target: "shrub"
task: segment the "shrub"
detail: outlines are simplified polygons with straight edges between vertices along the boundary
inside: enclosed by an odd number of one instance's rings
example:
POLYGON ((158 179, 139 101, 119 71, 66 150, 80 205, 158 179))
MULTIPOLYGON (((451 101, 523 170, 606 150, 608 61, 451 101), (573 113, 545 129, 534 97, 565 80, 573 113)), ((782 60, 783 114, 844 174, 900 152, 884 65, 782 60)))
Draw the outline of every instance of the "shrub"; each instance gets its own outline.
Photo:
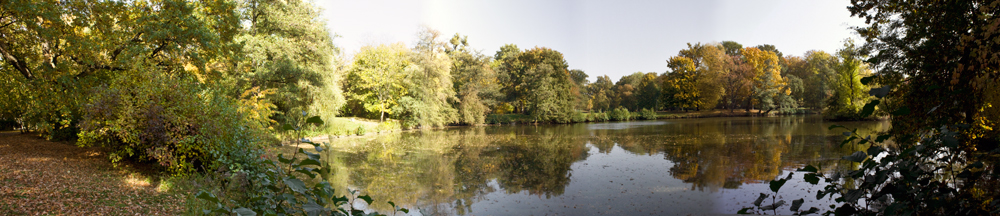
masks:
POLYGON ((631 113, 626 109, 622 107, 618 107, 609 112, 609 117, 611 120, 620 121, 627 121, 631 119, 631 113))
POLYGON ((587 122, 588 120, 588 115, 587 113, 583 113, 579 111, 574 111, 574 112, 572 115, 572 122, 587 122))
POLYGON ((263 145, 269 141, 265 129, 270 122, 269 117, 273 106, 262 100, 266 93, 254 90, 245 92, 243 100, 234 99, 201 87, 197 82, 190 78, 151 72, 137 72, 117 77, 106 84, 91 89, 90 98, 83 104, 78 144, 82 146, 102 146, 108 148, 111 162, 119 162, 127 159, 142 162, 154 162, 174 173, 187 173, 200 167, 211 168, 226 166, 231 169, 241 170, 260 156, 263 145))
POLYGON ((590 115, 595 122, 604 122, 609 120, 609 117, 607 113, 603 112, 597 112, 595 113, 590 113, 590 115))
POLYGON ((366 130, 364 126, 359 126, 354 132, 355 135, 361 136, 365 134, 366 132, 366 130))
POLYGON ((641 109, 639 113, 639 118, 647 120, 653 120, 657 119, 657 115, 655 111, 648 109, 645 108, 641 109))

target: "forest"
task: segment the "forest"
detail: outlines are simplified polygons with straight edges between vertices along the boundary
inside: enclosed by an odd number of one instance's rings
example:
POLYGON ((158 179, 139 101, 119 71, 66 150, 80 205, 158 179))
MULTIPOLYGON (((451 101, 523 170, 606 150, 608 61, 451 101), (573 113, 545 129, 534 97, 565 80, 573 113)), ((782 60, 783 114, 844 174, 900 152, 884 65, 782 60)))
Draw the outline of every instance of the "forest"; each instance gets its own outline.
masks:
MULTIPOLYGON (((609 76, 597 76, 593 83, 585 71, 572 68, 559 51, 544 47, 527 48, 507 43, 495 53, 484 53, 471 47, 475 40, 457 33, 450 37, 426 26, 418 32, 415 43, 371 44, 356 51, 340 50, 313 2, 300 0, 198 1, 40 1, 0 0, 0 129, 34 132, 50 140, 73 140, 77 145, 105 147, 112 162, 131 161, 158 165, 165 173, 181 175, 225 168, 245 173, 266 173, 265 149, 293 136, 286 131, 315 130, 306 125, 328 122, 320 127, 340 127, 363 134, 362 129, 338 126, 338 117, 366 118, 388 128, 408 129, 463 125, 503 124, 516 117, 532 123, 565 123, 658 118, 658 113, 715 110, 761 116, 779 114, 820 113, 833 120, 891 119, 893 128, 882 137, 855 137, 869 144, 893 139, 896 146, 872 148, 864 156, 896 150, 890 160, 929 162, 927 154, 945 152, 949 166, 930 163, 954 173, 945 176, 968 179, 947 181, 937 179, 945 171, 916 172, 904 167, 870 165, 875 178, 885 180, 887 172, 903 172, 890 184, 857 189, 873 200, 890 194, 902 200, 901 190, 930 182, 939 182, 934 191, 887 207, 942 214, 947 208, 960 208, 969 214, 996 213, 996 171, 1000 93, 998 86, 1000 3, 994 1, 930 2, 918 1, 852 1, 851 15, 867 19, 869 25, 855 28, 862 41, 845 40, 842 48, 833 53, 816 50, 799 55, 782 53, 774 44, 744 45, 734 41, 688 43, 686 48, 665 59, 665 71, 636 72, 613 81, 609 76), (962 205, 922 205, 921 199, 962 205), (923 143, 941 143, 946 146, 918 148, 923 143)), ((878 210, 846 204, 854 213, 878 210)))

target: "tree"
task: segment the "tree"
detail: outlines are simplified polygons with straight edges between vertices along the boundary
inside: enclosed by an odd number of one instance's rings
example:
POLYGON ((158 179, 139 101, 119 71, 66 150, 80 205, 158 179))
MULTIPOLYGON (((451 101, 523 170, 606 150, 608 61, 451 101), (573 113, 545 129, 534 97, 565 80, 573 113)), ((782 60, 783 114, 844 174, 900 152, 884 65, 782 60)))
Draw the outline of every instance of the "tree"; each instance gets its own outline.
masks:
POLYGON ((668 66, 671 70, 664 81, 662 95, 665 106, 685 109, 689 108, 696 109, 701 105, 699 100, 701 92, 697 89, 698 78, 695 71, 695 64, 693 60, 687 57, 675 56, 668 61, 668 66))
POLYGON ((445 52, 447 44, 438 40, 441 32, 424 27, 418 34, 419 39, 408 58, 411 63, 404 70, 405 77, 402 81, 407 89, 405 94, 400 98, 400 106, 394 107, 396 116, 403 120, 404 126, 442 126, 446 124, 457 122, 458 113, 450 104, 457 100, 452 81, 451 73, 452 61, 445 52))
POLYGON ((724 49, 726 54, 730 56, 740 56, 740 51, 743 47, 743 45, 733 41, 725 41, 721 42, 721 46, 722 45, 724 49))
POLYGON ((461 36, 456 33, 450 41, 451 48, 446 51, 453 61, 451 73, 453 78, 453 86, 458 98, 457 106, 459 117, 459 122, 467 124, 480 124, 484 123, 486 114, 490 111, 490 107, 497 107, 503 96, 500 92, 500 87, 496 72, 490 66, 490 58, 477 52, 470 51, 468 47, 467 36, 461 36))
POLYGON ((754 75, 752 92, 753 98, 748 103, 748 108, 760 108, 760 112, 766 113, 782 106, 779 102, 788 100, 778 100, 783 95, 787 96, 791 93, 787 88, 786 83, 780 74, 781 68, 778 56, 773 52, 761 50, 757 48, 745 48, 740 51, 745 61, 751 69, 754 75))
POLYGON ((624 76, 615 83, 614 93, 616 94, 612 98, 613 102, 611 107, 623 107, 627 109, 636 111, 636 110, 640 109, 638 95, 641 90, 640 86, 645 75, 643 72, 637 72, 624 76))
POLYGON ((537 47, 525 51, 518 56, 518 61, 522 63, 525 69, 523 88, 528 94, 524 97, 528 110, 529 115, 535 116, 537 120, 563 122, 569 122, 579 98, 579 93, 569 73, 568 66, 561 53, 552 49, 541 47, 537 47))
POLYGON ((385 114, 392 114, 392 108, 398 104, 401 97, 406 94, 408 90, 403 82, 406 77, 404 70, 412 63, 408 60, 409 52, 402 44, 365 46, 355 55, 354 60, 344 79, 345 93, 348 99, 346 110, 358 115, 370 116, 374 112, 381 122, 385 120, 385 114))
POLYGON ((751 97, 752 88, 753 72, 749 65, 744 63, 740 56, 729 56, 729 58, 723 61, 724 67, 727 71, 721 79, 722 86, 726 91, 724 102, 730 110, 731 112, 744 101, 751 97))
POLYGON ((610 110, 612 100, 611 97, 615 95, 614 92, 614 85, 608 76, 604 75, 605 76, 598 76, 596 81, 588 86, 588 89, 592 106, 592 108, 597 110, 602 111, 610 110))
POLYGON ((17 98, 28 99, 19 101, 17 107, 0 107, 4 110, 15 110, 24 123, 52 137, 53 131, 66 129, 67 135, 75 136, 75 123, 81 114, 80 107, 88 98, 88 91, 106 84, 108 80, 126 75, 138 69, 154 70, 158 73, 172 73, 199 77, 200 82, 218 82, 218 74, 232 73, 230 54, 238 51, 233 39, 239 32, 240 15, 235 10, 236 5, 225 1, 197 2, 174 1, 134 2, 111 1, 89 2, 41 2, 16 0, 0 2, 0 58, 4 62, 0 67, 11 87, 19 88, 17 98))
MULTIPOLYGON (((304 111, 317 100, 322 100, 327 108, 323 110, 313 107, 317 111, 329 113, 326 117, 332 117, 343 102, 339 86, 336 80, 333 58, 338 49, 333 45, 331 35, 324 21, 319 18, 321 12, 310 1, 298 0, 279 1, 275 0, 247 0, 246 10, 249 29, 237 38, 237 42, 243 44, 243 50, 246 54, 244 65, 246 72, 238 74, 242 85, 236 89, 249 89, 255 87, 263 89, 275 89, 274 94, 269 97, 280 113, 288 113, 294 110, 304 111), (325 98, 318 98, 321 94, 325 98)), ((284 119, 283 115, 278 115, 279 119, 284 119)), ((297 116, 297 112, 291 114, 297 116)))
POLYGON ((976 119, 986 118, 985 113, 997 112, 997 100, 987 101, 984 94, 994 92, 1000 76, 996 65, 1000 64, 1000 45, 996 39, 1000 33, 999 25, 1000 7, 996 1, 986 1, 932 2, 905 0, 879 1, 862 0, 853 2, 848 8, 854 16, 866 19, 866 25, 855 29, 868 42, 860 49, 871 53, 872 67, 878 72, 875 81, 881 85, 897 86, 894 91, 900 94, 898 104, 880 104, 891 110, 906 107, 912 111, 893 121, 893 130, 902 133, 919 131, 918 129, 930 126, 937 127, 940 121, 972 125, 976 128, 964 135, 968 140, 978 136, 980 140, 999 140, 996 131, 997 120, 985 121, 976 119))
POLYGON ((525 102, 523 98, 527 91, 522 85, 524 82, 524 73, 526 70, 524 63, 520 61, 519 57, 522 51, 515 45, 511 44, 506 44, 499 49, 494 56, 493 69, 497 72, 501 87, 501 91, 506 97, 505 101, 509 102, 516 106, 517 112, 524 112, 525 102))
POLYGON ((861 117, 860 114, 862 108, 868 101, 869 96, 868 91, 868 86, 862 83, 861 79, 871 73, 865 63, 860 59, 865 58, 859 52, 858 48, 854 45, 852 41, 848 40, 845 44, 844 48, 838 51, 841 62, 835 69, 836 73, 833 84, 834 93, 828 102, 827 109, 827 116, 835 119, 856 119, 861 117))

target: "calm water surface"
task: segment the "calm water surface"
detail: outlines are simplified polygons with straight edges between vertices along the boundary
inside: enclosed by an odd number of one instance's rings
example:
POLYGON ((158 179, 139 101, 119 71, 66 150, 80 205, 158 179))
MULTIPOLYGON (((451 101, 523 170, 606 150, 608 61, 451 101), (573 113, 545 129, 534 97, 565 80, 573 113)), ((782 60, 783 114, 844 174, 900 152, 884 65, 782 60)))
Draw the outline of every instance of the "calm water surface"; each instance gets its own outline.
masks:
MULTIPOLYGON (((336 168, 333 178, 335 188, 351 188, 373 197, 377 202, 367 207, 387 214, 390 208, 386 200, 411 209, 410 215, 563 215, 626 214, 651 215, 732 214, 751 203, 761 192, 769 192, 766 181, 787 175, 804 164, 818 164, 827 172, 852 169, 854 165, 837 160, 853 151, 847 146, 839 148, 843 130, 826 130, 830 125, 837 124, 859 129, 860 134, 888 129, 888 122, 824 122, 818 115, 762 118, 717 118, 562 125, 465 127, 442 130, 428 130, 371 136, 333 139, 329 160, 336 168)), ((800 175, 781 189, 781 195, 788 201, 805 197, 807 206, 827 205, 830 200, 815 200, 815 188, 807 187, 800 175)))

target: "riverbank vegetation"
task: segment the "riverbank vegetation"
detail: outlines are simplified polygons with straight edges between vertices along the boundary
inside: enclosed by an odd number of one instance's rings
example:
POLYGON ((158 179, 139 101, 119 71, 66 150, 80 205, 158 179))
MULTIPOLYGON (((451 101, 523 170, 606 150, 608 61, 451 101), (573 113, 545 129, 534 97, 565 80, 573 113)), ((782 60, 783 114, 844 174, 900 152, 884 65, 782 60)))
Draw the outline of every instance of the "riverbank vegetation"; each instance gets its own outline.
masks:
MULTIPOLYGON (((259 188, 275 162, 266 158, 267 150, 290 136, 285 131, 313 130, 316 134, 362 134, 411 128, 510 123, 561 123, 664 118, 663 112, 679 113, 722 110, 760 115, 802 112, 803 108, 821 112, 829 119, 852 120, 891 116, 894 129, 878 138, 856 137, 862 144, 893 139, 896 146, 876 146, 860 156, 888 152, 881 165, 862 158, 862 171, 851 173, 851 179, 870 178, 889 183, 839 188, 865 197, 868 203, 882 198, 884 206, 859 205, 856 198, 837 208, 863 213, 884 210, 941 213, 965 210, 972 215, 996 210, 997 140, 998 103, 997 48, 998 3, 985 1, 934 3, 902 1, 877 2, 857 1, 849 8, 854 16, 867 18, 870 25, 857 29, 864 43, 847 40, 838 52, 808 51, 801 56, 787 55, 768 44, 746 46, 733 41, 692 44, 666 60, 666 72, 636 72, 614 81, 609 76, 599 76, 591 84, 585 71, 573 69, 559 51, 544 47, 523 48, 508 43, 491 55, 470 48, 468 37, 456 34, 449 38, 434 29, 423 28, 414 44, 371 44, 347 58, 336 45, 316 6, 307 1, 152 1, 42 2, 13 0, 0 3, 0 127, 35 132, 49 140, 70 140, 82 147, 99 147, 113 163, 132 162, 153 164, 158 171, 180 176, 221 171, 230 180, 255 175, 259 188), (313 116, 331 121, 316 129, 293 127, 312 121, 313 116), (936 182, 916 197, 901 192, 936 182), (921 164, 936 168, 929 171, 900 164, 921 164)), ((294 188, 293 201, 309 195, 294 188)), ((297 179, 290 174, 273 179, 297 179)))
MULTIPOLYGON (((838 91, 849 103, 838 102, 842 108, 860 107, 860 117, 871 116, 878 108, 890 114, 892 127, 885 133, 864 136, 851 128, 834 126, 829 129, 842 131, 848 137, 841 145, 863 150, 844 156, 843 160, 854 163, 856 170, 841 172, 819 172, 820 165, 801 168, 805 181, 816 184, 822 181, 828 185, 817 191, 816 199, 832 199, 836 202, 826 212, 839 215, 1000 215, 1000 187, 997 183, 1000 173, 997 123, 1000 119, 998 90, 1000 57, 1000 29, 1000 2, 989 1, 936 2, 914 1, 853 1, 848 8, 854 16, 866 19, 866 26, 857 27, 856 31, 867 43, 855 49, 857 54, 837 54, 846 57, 845 65, 868 64, 875 73, 860 79, 851 79, 848 88, 853 89, 853 85, 875 85, 871 88, 838 91), (864 103, 854 103, 863 95, 853 95, 860 92, 876 98, 864 103), (858 54, 869 54, 870 58, 853 60, 858 54)), ((777 208, 785 208, 785 201, 778 197, 782 186, 791 176, 770 181, 770 188, 775 194, 761 194, 752 206, 740 212, 777 213, 777 208)), ((805 197, 791 201, 790 213, 816 213, 821 209, 799 209, 805 197)))

